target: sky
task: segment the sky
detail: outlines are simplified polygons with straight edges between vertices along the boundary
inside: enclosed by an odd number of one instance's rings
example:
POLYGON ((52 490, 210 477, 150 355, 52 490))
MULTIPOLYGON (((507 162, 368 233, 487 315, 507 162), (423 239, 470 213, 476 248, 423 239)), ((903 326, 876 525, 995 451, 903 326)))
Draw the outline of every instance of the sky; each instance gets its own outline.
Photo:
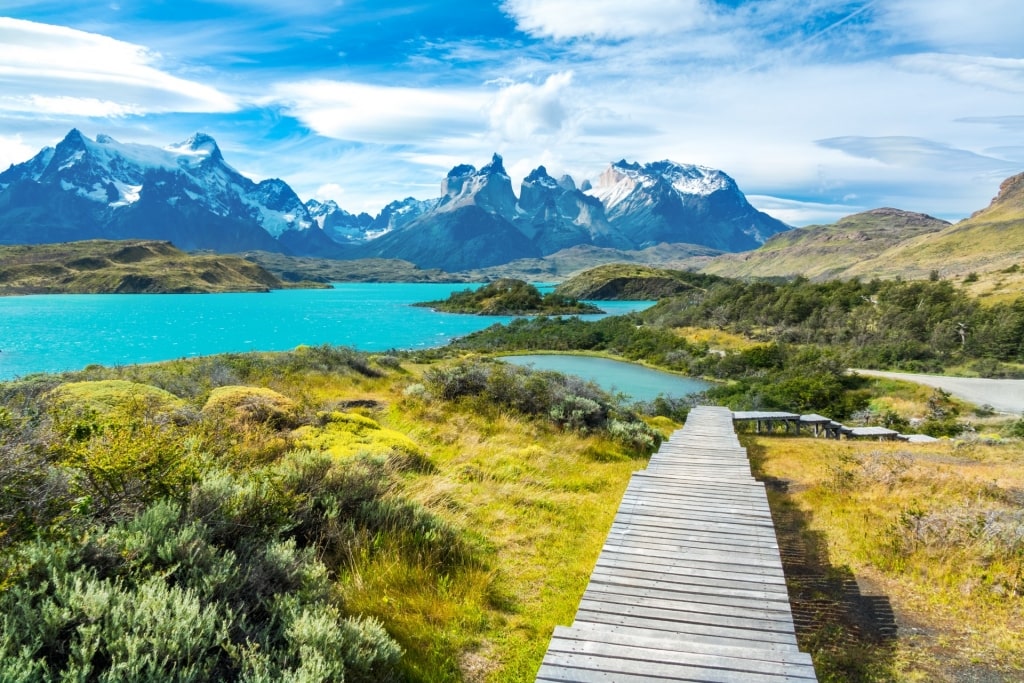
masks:
POLYGON ((459 164, 486 165, 495 151, 503 156, 517 194, 522 177, 541 164, 553 175, 595 180, 612 161, 674 161, 718 168, 732 176, 753 205, 792 225, 832 222, 843 216, 886 205, 956 221, 988 205, 1003 179, 1024 170, 1024 5, 1020 0, 239 0, 4 0, 0 5, 0 169, 26 160, 76 127, 90 137, 105 133, 120 141, 168 146, 200 130, 216 138, 228 163, 255 180, 282 177, 302 198, 333 199, 348 211, 375 213, 397 198, 437 198, 446 171, 459 164))

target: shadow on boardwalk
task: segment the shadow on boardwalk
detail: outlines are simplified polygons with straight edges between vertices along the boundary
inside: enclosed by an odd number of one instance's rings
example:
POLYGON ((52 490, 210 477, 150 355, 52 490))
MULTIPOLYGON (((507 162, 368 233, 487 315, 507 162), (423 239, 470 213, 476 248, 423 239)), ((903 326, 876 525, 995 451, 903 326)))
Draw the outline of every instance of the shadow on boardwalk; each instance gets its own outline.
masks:
POLYGON ((869 682, 889 680, 893 670, 893 655, 897 628, 891 604, 885 595, 865 595, 849 567, 831 564, 825 537, 811 529, 812 514, 798 508, 789 496, 787 482, 763 475, 760 466, 762 456, 759 445, 747 441, 753 475, 766 486, 777 537, 800 649, 811 653, 819 681, 869 682))

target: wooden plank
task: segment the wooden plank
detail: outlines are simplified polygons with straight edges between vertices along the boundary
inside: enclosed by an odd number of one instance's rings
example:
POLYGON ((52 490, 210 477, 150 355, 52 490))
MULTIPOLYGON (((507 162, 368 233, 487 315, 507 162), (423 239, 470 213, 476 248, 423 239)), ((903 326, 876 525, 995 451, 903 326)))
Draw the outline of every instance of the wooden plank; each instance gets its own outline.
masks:
POLYGON ((627 626, 640 631, 664 632, 693 638, 710 643, 717 642, 755 647, 761 647, 764 643, 796 645, 795 635, 785 629, 774 631, 762 628, 753 628, 753 623, 738 621, 733 624, 708 624, 683 613, 673 614, 669 611, 658 612, 654 610, 635 609, 631 612, 625 611, 621 612, 604 609, 603 603, 589 603, 580 607, 576 617, 576 623, 584 622, 594 624, 627 626))
POLYGON ((761 596, 746 597, 742 596, 719 596, 691 587, 687 591, 678 586, 671 587, 646 585, 636 586, 604 581, 592 578, 586 590, 587 594, 594 596, 605 594, 646 599, 655 599, 668 602, 681 601, 717 609, 727 607, 745 611, 750 610, 784 614, 792 622, 791 614, 788 603, 780 600, 769 600, 761 596))
POLYGON ((599 610, 604 613, 635 616, 645 619, 659 619, 673 622, 682 621, 693 624, 724 626, 729 628, 782 633, 793 633, 794 623, 788 613, 747 608, 726 610, 717 605, 653 597, 631 596, 605 592, 595 592, 592 596, 581 601, 580 609, 599 610))
POLYGON ((619 634, 605 634, 594 629, 557 629, 553 637, 551 651, 566 654, 589 654, 600 657, 613 657, 617 659, 651 661, 740 674, 779 676, 790 676, 796 679, 807 677, 810 660, 807 654, 790 652, 768 657, 751 655, 749 649, 696 643, 670 638, 632 637, 619 634))
POLYGON ((684 652, 696 654, 715 655, 730 658, 742 658, 757 662, 779 663, 800 666, 810 664, 810 655, 784 647, 780 649, 753 649, 722 644, 709 644, 668 636, 655 636, 604 629, 584 625, 576 627, 555 626, 553 638, 563 641, 581 640, 638 647, 675 652, 684 652))

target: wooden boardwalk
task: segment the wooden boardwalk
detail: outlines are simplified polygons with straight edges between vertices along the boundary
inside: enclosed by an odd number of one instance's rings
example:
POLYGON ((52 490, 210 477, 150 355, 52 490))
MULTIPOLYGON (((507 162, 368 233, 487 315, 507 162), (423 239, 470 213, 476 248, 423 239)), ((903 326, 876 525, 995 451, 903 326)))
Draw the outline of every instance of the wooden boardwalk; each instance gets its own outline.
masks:
POLYGON ((556 627, 536 680, 547 682, 583 682, 700 681, 724 683, 795 682, 817 681, 809 655, 798 651, 778 547, 764 487, 751 476, 746 451, 739 444, 732 425, 732 413, 726 408, 700 407, 692 410, 683 429, 677 431, 651 459, 647 470, 633 474, 571 627, 556 627))

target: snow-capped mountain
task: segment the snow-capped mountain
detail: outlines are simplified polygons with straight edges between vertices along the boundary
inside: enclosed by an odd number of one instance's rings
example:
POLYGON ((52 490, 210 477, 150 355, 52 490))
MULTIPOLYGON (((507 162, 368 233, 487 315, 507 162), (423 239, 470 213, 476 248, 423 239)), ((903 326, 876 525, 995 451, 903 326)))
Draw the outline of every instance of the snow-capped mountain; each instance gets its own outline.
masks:
POLYGON ((305 205, 311 216, 325 233, 333 240, 341 244, 361 243, 378 236, 381 232, 370 230, 374 219, 368 213, 353 214, 339 207, 335 200, 320 201, 312 199, 307 201, 305 205))
POLYGON ((255 183, 227 164, 213 137, 199 133, 183 142, 163 148, 119 142, 102 134, 92 141, 73 129, 56 147, 42 150, 37 156, 0 174, 0 243, 39 243, 103 237, 112 238, 144 237, 171 240, 181 248, 231 251, 263 249, 300 254, 330 254, 335 248, 292 189, 283 180, 271 179, 255 183))
POLYGON ((749 204, 733 179, 722 171, 694 165, 685 165, 666 160, 643 165, 622 160, 611 165, 600 177, 588 193, 603 203, 609 223, 631 239, 638 249, 664 242, 698 244, 726 251, 740 251, 755 248, 772 235, 788 229, 785 224, 757 210, 749 204))
POLYGON ((592 187, 587 181, 580 190, 569 175, 555 180, 542 165, 524 179, 517 199, 500 156, 495 154, 490 163, 478 170, 468 163, 453 167, 441 184, 441 197, 432 203, 406 200, 406 204, 384 210, 393 218, 384 227, 388 232, 364 245, 361 255, 407 259, 422 267, 454 270, 495 265, 522 258, 547 255, 579 244, 626 249, 641 249, 661 243, 688 243, 728 251, 749 250, 788 226, 752 208, 729 175, 717 170, 665 161, 643 165, 622 161, 611 165, 592 187), (410 217, 398 222, 393 217, 399 209, 410 217))
POLYGON ((500 154, 480 169, 468 164, 456 165, 441 182, 439 197, 422 201, 411 197, 390 203, 376 216, 349 213, 332 201, 302 201, 282 179, 251 181, 228 164, 214 139, 203 133, 164 148, 119 142, 102 134, 92 141, 73 129, 56 147, 44 149, 32 159, 0 173, 0 243, 60 242, 94 238, 152 238, 171 241, 180 248, 235 252, 255 249, 333 258, 378 257, 406 259, 421 267, 459 270, 497 265, 520 258, 544 256, 579 244, 635 250, 661 243, 689 243, 732 252, 752 248, 788 227, 751 207, 732 179, 722 171, 665 161, 646 164, 619 162, 612 164, 592 186, 588 180, 579 185, 568 175, 555 180, 542 165, 524 178, 517 198, 500 154))

